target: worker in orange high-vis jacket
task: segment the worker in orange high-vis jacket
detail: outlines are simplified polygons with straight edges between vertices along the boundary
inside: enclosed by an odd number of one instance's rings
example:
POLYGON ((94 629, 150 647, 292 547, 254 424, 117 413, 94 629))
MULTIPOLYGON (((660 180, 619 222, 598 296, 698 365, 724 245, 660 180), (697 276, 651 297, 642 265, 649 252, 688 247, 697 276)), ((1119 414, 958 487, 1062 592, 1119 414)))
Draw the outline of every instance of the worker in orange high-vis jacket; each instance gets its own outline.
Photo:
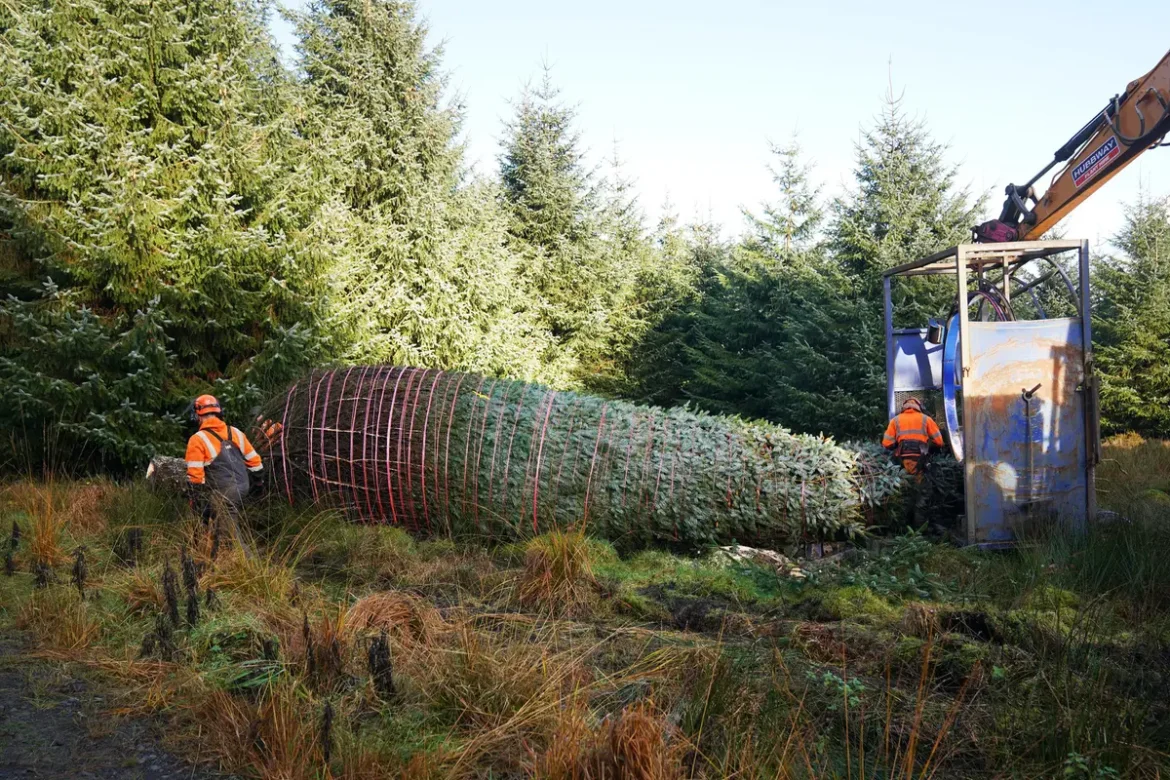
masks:
POLYGON ((904 402, 901 413, 891 419, 883 437, 883 447, 891 451, 894 457, 901 461, 904 469, 910 474, 921 479, 922 462, 932 449, 942 449, 944 442, 940 429, 933 419, 924 413, 919 399, 911 397, 904 402))
POLYGON ((238 509, 254 484, 259 485, 262 479, 263 464, 259 455, 244 433, 224 422, 222 408, 215 396, 204 394, 194 401, 194 412, 200 428, 188 441, 186 452, 187 475, 193 505, 198 504, 206 520, 213 513, 212 494, 233 509, 238 509))

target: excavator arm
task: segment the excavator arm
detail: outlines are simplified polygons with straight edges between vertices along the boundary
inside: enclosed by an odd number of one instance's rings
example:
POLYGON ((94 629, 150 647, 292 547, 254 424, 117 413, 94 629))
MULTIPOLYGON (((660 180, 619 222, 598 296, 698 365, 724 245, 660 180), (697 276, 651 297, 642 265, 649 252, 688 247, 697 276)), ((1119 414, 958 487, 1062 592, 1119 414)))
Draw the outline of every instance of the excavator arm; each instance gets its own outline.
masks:
POLYGON ((1124 93, 1114 96, 1103 109, 1055 153, 1052 161, 1024 185, 1008 184, 1006 191, 1007 197, 999 217, 974 228, 975 240, 982 242, 1016 241, 1039 238, 1099 188, 1148 149, 1170 145, 1163 141, 1170 129, 1170 51, 1150 72, 1129 84, 1124 93), (1036 193, 1034 186, 1050 170, 1063 165, 1042 195, 1036 193))

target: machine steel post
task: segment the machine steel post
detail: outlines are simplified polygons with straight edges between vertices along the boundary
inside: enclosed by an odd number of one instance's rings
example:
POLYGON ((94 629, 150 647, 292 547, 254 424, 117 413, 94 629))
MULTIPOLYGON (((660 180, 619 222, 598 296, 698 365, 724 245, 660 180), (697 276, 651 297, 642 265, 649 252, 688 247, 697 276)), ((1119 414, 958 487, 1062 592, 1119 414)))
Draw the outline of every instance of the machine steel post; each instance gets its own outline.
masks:
POLYGON ((884 321, 886 352, 887 400, 887 417, 892 417, 896 414, 895 405, 894 376, 894 367, 895 345, 893 335, 892 310, 891 277, 885 276, 883 280, 884 310, 884 321))
POLYGON ((1094 375, 1095 370, 1092 348, 1091 307, 1089 261, 1089 244, 1086 240, 1081 242, 1079 250, 1079 277, 1080 313, 1082 332, 1084 369, 1082 383, 1085 389, 1081 399, 1085 405, 1086 467, 1086 525, 1096 520, 1095 477, 1097 461, 1099 454, 1099 431, 1097 427, 1098 420, 1089 412, 1097 400, 1088 398, 1095 388, 1094 375))

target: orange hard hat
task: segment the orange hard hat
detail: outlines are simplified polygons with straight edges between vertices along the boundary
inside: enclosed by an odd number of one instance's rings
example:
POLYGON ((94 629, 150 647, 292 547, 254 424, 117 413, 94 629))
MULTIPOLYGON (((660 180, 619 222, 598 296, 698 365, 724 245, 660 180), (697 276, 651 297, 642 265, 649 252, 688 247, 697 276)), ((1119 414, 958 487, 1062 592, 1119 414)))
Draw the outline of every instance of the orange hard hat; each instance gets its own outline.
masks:
POLYGON ((218 413, 222 414, 222 409, 220 403, 213 395, 207 394, 203 394, 196 398, 194 404, 194 413, 199 416, 212 413, 218 413))
POLYGON ((905 400, 902 405, 903 410, 912 407, 921 412, 923 408, 921 401, 915 397, 910 397, 905 400))

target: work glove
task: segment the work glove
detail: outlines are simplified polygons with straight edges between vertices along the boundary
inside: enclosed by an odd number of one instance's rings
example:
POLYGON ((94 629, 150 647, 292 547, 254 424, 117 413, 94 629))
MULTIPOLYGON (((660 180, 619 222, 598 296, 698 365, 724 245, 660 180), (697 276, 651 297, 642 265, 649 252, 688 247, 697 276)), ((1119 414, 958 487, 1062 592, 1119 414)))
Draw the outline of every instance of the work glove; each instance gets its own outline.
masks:
POLYGON ((250 498, 254 498, 259 497, 265 494, 267 490, 267 472, 263 470, 256 472, 249 473, 249 490, 248 494, 250 498))
POLYGON ((185 491, 190 507, 196 509, 210 500, 210 486, 205 483, 196 484, 194 483, 188 483, 185 491))

